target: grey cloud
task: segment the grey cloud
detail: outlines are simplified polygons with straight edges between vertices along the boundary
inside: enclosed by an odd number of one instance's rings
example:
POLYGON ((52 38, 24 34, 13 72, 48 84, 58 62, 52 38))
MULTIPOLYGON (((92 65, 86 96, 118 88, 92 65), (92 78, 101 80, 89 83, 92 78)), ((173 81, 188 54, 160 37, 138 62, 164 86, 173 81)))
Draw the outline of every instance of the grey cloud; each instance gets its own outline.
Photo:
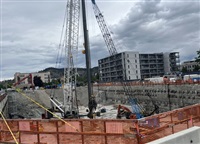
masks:
MULTIPOLYGON (((189 60, 194 58, 200 47, 199 43, 200 39, 200 8, 198 1, 194 2, 175 2, 174 0, 171 2, 163 0, 156 1, 147 1, 128 3, 130 9, 131 4, 132 7, 126 16, 122 18, 118 23, 109 23, 109 26, 114 34, 113 38, 118 52, 129 50, 144 52, 161 52, 178 51, 180 52, 181 60, 189 60)), ((66 1, 54 2, 44 2, 33 2, 21 3, 15 2, 3 3, 2 17, 3 23, 2 38, 3 42, 2 53, 2 59, 3 77, 12 77, 15 71, 28 72, 37 71, 49 67, 55 66, 58 47, 65 9, 66 1)), ((96 66, 99 59, 103 58, 109 55, 107 48, 101 34, 91 37, 90 36, 91 62, 92 66, 96 66)), ((119 19, 118 15, 121 10, 109 8, 107 3, 102 2, 100 6, 106 8, 103 13, 106 20, 109 20, 109 16, 119 19)), ((85 55, 81 54, 83 47, 80 41, 79 47, 80 47, 76 66, 85 67, 85 55)), ((63 54, 60 66, 63 67, 63 54)), ((81 35, 79 39, 83 39, 81 35)))
POLYGON ((199 22, 200 16, 199 18, 200 7, 197 2, 186 2, 188 3, 180 2, 172 2, 159 1, 155 2, 139 2, 133 6, 133 7, 126 17, 120 21, 120 24, 114 26, 114 30, 116 35, 118 40, 119 38, 124 45, 125 45, 127 49, 142 52, 159 52, 174 51, 179 50, 182 60, 186 58, 188 53, 194 56, 199 48, 199 34, 200 28, 199 30, 200 20, 199 22))

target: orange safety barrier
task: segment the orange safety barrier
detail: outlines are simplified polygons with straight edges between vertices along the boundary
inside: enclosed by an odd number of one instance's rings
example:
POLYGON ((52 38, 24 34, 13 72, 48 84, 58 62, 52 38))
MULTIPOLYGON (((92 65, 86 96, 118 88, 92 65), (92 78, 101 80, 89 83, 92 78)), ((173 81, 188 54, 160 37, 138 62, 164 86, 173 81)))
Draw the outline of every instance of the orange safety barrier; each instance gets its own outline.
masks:
MULTIPOLYGON (((10 127, 16 138, 20 144, 86 144, 84 143, 91 144, 110 144, 117 143, 121 144, 132 143, 138 143, 136 138, 136 134, 134 130, 133 120, 107 120, 97 119, 93 120, 87 119, 80 119, 74 120, 65 120, 70 124, 78 129, 78 131, 74 130, 74 129, 63 122, 58 120, 7 120, 10 127)), ((0 129, 1 127, 0 136, 0 143, 15 143, 11 135, 6 126, 2 120, 0 120, 0 129)))
MULTIPOLYGON (((77 131, 68 125, 61 121, 57 120, 43 120, 45 119, 37 120, 6 120, 17 140, 21 144, 84 144, 111 144, 115 143, 120 144, 143 144, 163 137, 180 131, 189 128, 193 126, 200 126, 200 104, 196 104, 191 106, 155 115, 137 120, 126 120, 94 119, 89 119, 65 120, 69 123, 79 131, 77 131)), ((13 137, 11 135, 6 125, 3 120, 0 120, 0 143, 14 143, 13 137)))
POLYGON ((148 142, 161 138, 174 133, 187 129, 193 126, 200 126, 200 104, 196 105, 194 105, 179 109, 171 111, 156 115, 145 118, 143 119, 145 120, 139 120, 140 134, 140 143, 143 143, 141 144, 148 142))

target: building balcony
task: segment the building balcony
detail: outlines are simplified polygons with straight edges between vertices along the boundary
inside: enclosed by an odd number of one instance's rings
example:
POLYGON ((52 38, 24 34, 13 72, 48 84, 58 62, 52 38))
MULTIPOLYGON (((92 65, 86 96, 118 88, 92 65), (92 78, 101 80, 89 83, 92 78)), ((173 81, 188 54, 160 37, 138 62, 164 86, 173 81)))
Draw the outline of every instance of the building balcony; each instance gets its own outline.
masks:
POLYGON ((163 59, 163 57, 161 56, 157 56, 156 59, 163 59))
POLYGON ((160 60, 157 60, 156 63, 163 64, 164 62, 160 60))
POLYGON ((154 54, 150 54, 149 57, 149 59, 156 59, 156 55, 154 54))
POLYGON ((142 69, 150 69, 150 67, 142 67, 144 66, 140 67, 142 69))
POLYGON ((154 67, 150 67, 149 69, 157 69, 157 67, 155 65, 154 67))
POLYGON ((149 61, 150 64, 156 64, 158 62, 154 61, 149 61))
POLYGON ((141 71, 141 74, 149 74, 151 72, 147 71, 141 71))
POLYGON ((138 59, 143 60, 148 60, 150 58, 146 57, 141 57, 138 59))

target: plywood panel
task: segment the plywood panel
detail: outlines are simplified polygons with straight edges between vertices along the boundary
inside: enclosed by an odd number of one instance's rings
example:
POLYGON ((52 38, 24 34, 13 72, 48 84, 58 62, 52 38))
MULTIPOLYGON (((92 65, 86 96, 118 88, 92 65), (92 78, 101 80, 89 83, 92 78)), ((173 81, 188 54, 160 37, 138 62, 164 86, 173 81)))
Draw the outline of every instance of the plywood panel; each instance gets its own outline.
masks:
POLYGON ((22 131, 30 131, 30 122, 28 121, 22 121, 20 122, 19 123, 19 130, 22 131))
POLYGON ((59 144, 82 144, 82 139, 81 135, 71 135, 67 134, 69 135, 65 134, 60 134, 59 137, 59 144))
POLYGON ((81 127, 80 122, 75 121, 72 121, 65 123, 65 132, 75 132, 79 131, 80 132, 81 131, 81 127))
POLYGON ((83 132, 94 132, 95 133, 104 132, 104 123, 105 122, 96 120, 94 121, 83 121, 83 132))
POLYGON ((38 142, 37 135, 35 134, 29 134, 21 133, 20 138, 21 136, 21 143, 30 144, 34 144, 38 142))
MULTIPOLYGON (((105 144, 105 137, 103 136, 95 136, 89 135, 91 136, 86 135, 88 136, 84 136, 84 144, 105 144)), ((114 143, 113 142, 113 144, 114 144, 114 143)))
POLYGON ((120 122, 106 122, 106 133, 123 133, 122 123, 120 122))
POLYGON ((51 134, 41 134, 39 135, 40 141, 41 143, 45 143, 46 142, 48 144, 58 144, 57 139, 57 135, 53 134, 55 135, 51 134))
POLYGON ((38 123, 39 127, 39 131, 46 132, 56 132, 57 128, 56 126, 56 122, 54 121, 42 121, 38 123))

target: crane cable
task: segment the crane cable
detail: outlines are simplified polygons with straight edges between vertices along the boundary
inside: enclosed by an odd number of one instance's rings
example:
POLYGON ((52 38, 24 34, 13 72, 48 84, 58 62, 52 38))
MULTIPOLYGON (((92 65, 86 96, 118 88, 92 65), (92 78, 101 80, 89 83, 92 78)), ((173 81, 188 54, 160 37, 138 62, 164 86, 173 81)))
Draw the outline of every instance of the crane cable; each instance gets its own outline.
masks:
POLYGON ((8 124, 5 118, 2 113, 1 111, 0 114, 4 121, 7 127, 11 134, 13 138, 16 143, 17 144, 19 144, 11 129, 8 124))
POLYGON ((65 9, 65 13, 63 21, 62 30, 61 31, 60 40, 59 44, 58 51, 56 59, 56 63, 55 67, 59 67, 59 66, 61 62, 61 60, 63 48, 62 48, 64 44, 63 45, 62 39, 63 41, 63 36, 65 24, 67 12, 67 9, 65 9))
POLYGON ((21 91, 20 89, 14 89, 23 96, 25 97, 40 107, 47 111, 60 120, 72 128, 77 132, 79 132, 79 130, 72 125, 61 118, 46 108, 34 100, 32 99, 22 92, 21 91))

